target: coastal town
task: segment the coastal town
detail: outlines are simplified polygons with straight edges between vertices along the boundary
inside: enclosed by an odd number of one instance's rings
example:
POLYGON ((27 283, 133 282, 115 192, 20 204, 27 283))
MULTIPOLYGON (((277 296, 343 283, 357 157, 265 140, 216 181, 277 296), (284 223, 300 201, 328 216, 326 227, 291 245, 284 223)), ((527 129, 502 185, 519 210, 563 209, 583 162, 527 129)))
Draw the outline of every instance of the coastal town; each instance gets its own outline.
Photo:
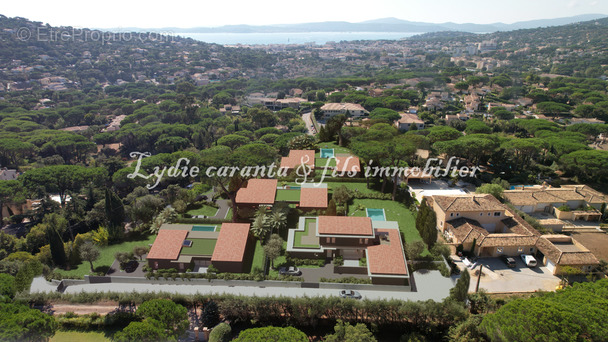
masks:
MULTIPOLYGON (((71 42, 23 40, 23 27, 33 32, 48 26, 22 18, 0 16, 0 84, 0 226, 0 341, 59 341, 95 338, 106 341, 395 341, 510 341, 530 339, 552 341, 602 341, 608 328, 604 321, 608 266, 608 69, 606 59, 607 19, 494 33, 432 32, 398 40, 369 40, 298 44, 210 44, 178 36, 160 36, 151 40, 96 42, 77 36, 71 42)), ((89 38, 98 31, 85 29, 89 38)))

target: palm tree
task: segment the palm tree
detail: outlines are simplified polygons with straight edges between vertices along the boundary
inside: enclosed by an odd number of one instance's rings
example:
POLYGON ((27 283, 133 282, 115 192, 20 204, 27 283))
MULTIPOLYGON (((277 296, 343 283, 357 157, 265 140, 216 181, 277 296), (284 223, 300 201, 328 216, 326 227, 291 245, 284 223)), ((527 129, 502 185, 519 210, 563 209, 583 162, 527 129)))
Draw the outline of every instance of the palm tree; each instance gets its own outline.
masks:
POLYGON ((254 216, 256 219, 260 217, 265 217, 269 212, 269 211, 268 207, 262 206, 260 206, 256 211, 254 214, 254 216))
POLYGON ((272 232, 277 232, 277 233, 282 229, 286 227, 287 223, 287 216, 284 212, 278 211, 274 212, 268 216, 267 217, 267 225, 271 228, 272 232))
POLYGON ((270 227, 266 224, 266 221, 265 216, 257 216, 253 222, 250 229, 253 235, 256 237, 261 241, 263 241, 270 231, 270 227))

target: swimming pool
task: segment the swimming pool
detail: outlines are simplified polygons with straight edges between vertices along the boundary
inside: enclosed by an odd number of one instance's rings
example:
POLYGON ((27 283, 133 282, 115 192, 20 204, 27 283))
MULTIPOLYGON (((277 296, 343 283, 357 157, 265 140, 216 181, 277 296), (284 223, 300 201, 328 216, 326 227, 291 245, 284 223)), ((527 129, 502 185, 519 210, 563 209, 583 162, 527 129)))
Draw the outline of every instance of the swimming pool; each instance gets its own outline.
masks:
POLYGON ((370 217, 372 221, 386 221, 386 218, 384 209, 373 209, 367 208, 366 211, 367 217, 370 217))
POLYGON ((192 227, 192 231, 208 231, 210 232, 215 231, 216 227, 217 226, 203 226, 195 225, 193 226, 192 227))
POLYGON ((334 149, 325 149, 321 148, 320 151, 320 158, 330 158, 334 157, 334 149))

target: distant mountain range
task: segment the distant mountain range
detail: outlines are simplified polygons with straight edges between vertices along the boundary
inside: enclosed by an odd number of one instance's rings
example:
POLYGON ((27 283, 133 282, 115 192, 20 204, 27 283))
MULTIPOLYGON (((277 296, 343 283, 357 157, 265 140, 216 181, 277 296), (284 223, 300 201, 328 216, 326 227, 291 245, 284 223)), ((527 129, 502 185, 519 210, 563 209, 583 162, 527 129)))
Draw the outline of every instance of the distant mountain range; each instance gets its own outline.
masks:
POLYGON ((340 21, 309 23, 257 26, 247 25, 229 25, 218 27, 205 27, 183 28, 168 27, 162 28, 139 28, 135 27, 108 29, 112 31, 133 31, 137 32, 158 31, 169 31, 177 34, 182 33, 281 33, 304 32, 402 32, 413 33, 447 31, 459 31, 479 33, 487 33, 499 31, 508 31, 512 30, 564 25, 579 22, 600 19, 608 16, 604 14, 584 14, 570 17, 524 21, 507 24, 502 23, 484 24, 465 23, 461 24, 449 22, 445 23, 431 23, 408 21, 395 18, 385 18, 355 23, 340 21))

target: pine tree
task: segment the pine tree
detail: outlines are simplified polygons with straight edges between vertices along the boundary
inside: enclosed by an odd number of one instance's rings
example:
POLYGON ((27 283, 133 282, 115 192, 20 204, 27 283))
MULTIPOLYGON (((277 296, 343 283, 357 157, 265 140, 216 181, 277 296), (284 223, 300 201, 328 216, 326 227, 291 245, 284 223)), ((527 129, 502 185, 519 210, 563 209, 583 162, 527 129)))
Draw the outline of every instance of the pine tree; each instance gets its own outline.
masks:
POLYGON ((424 223, 424 227, 422 231, 422 235, 423 241, 427 244, 429 248, 433 247, 437 240, 436 217, 435 212, 429 208, 424 223))
POLYGON ((219 312, 217 304, 213 301, 209 301, 205 306, 202 315, 202 322, 203 326, 211 328, 216 326, 219 322, 220 318, 219 316, 219 312))
POLYGON ((65 266, 67 261, 67 257, 65 253, 64 245, 62 239, 56 229, 56 227, 51 226, 47 226, 47 232, 46 230, 48 241, 49 241, 52 259, 55 265, 60 267, 65 266))
POLYGON ((105 195, 105 205, 106 225, 109 233, 109 237, 111 241, 116 241, 121 239, 124 235, 124 231, 123 222, 125 217, 125 213, 123 204, 119 197, 113 192, 110 189, 106 188, 105 195))
POLYGON ((450 296, 455 300, 463 302, 467 299, 470 282, 470 275, 466 268, 457 282, 454 288, 450 289, 450 296))
POLYGON ((419 208, 416 218, 416 228, 421 235, 423 230, 424 222, 426 221, 426 217, 428 212, 428 206, 426 202, 426 200, 423 200, 419 208))
POLYGON ((435 244, 437 239, 436 220, 436 215, 432 208, 427 205, 426 200, 423 200, 420 206, 416 220, 416 227, 420 234, 423 240, 427 245, 430 248, 435 244))

